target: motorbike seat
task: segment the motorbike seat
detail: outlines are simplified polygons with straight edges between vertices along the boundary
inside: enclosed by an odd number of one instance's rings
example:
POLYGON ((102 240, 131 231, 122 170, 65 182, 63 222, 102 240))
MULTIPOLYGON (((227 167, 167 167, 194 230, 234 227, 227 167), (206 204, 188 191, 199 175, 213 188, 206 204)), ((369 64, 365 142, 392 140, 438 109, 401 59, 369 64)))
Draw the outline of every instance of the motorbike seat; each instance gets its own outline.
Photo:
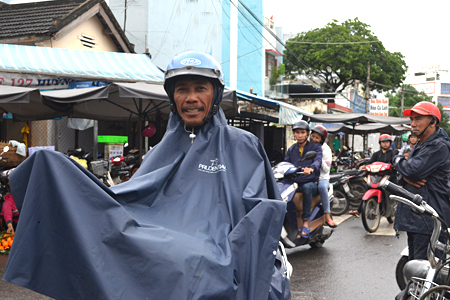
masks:
MULTIPOLYGON (((303 194, 298 192, 297 192, 293 198, 293 200, 291 200, 295 203, 297 214, 297 223, 300 231, 302 222, 303 206, 303 194)), ((313 199, 311 207, 311 212, 312 212, 315 206, 321 201, 320 194, 314 194, 313 199)), ((318 221, 316 225, 314 221, 310 222, 310 226, 309 226, 311 229, 316 227, 320 224, 321 225, 323 225, 323 221, 319 222, 318 221)))
POLYGON ((346 174, 339 172, 340 173, 330 174, 330 178, 329 182, 332 183, 336 182, 341 178, 346 175, 346 174))
POLYGON ((358 174, 359 170, 357 169, 352 169, 348 170, 345 170, 342 172, 346 175, 354 175, 358 174))

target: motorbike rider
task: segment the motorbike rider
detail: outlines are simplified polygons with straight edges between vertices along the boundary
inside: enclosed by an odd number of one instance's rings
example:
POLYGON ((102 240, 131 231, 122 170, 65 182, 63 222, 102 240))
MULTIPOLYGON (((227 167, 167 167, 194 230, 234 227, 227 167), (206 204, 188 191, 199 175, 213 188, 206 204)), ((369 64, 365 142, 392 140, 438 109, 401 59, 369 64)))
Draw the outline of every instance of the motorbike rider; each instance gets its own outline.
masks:
MULTIPOLYGON (((297 167, 302 167, 304 174, 296 177, 293 180, 299 184, 296 195, 293 197, 300 197, 299 193, 303 193, 303 201, 302 228, 298 237, 309 238, 310 229, 309 228, 309 219, 311 215, 311 209, 313 197, 318 191, 317 185, 320 174, 320 168, 322 164, 322 149, 320 145, 316 143, 309 142, 308 137, 310 133, 310 129, 309 125, 306 121, 302 120, 293 124, 292 129, 297 142, 288 149, 284 161, 292 163, 297 167), (315 151, 318 155, 312 160, 300 161, 308 151, 315 151)), ((288 210, 286 218, 290 219, 292 223, 296 223, 297 218, 294 200, 288 203, 288 210)))
MULTIPOLYGON (((14 261, 10 260, 3 279, 22 285, 58 299, 111 299, 115 298, 138 299, 290 299, 289 276, 279 249, 279 242, 286 211, 286 203, 282 201, 268 158, 259 139, 251 133, 229 125, 220 106, 225 85, 221 66, 210 54, 188 51, 175 56, 166 69, 164 88, 169 98, 172 112, 163 139, 147 153, 140 167, 128 181, 111 188, 111 193, 97 192, 94 201, 79 180, 83 180, 84 173, 75 175, 76 188, 52 188, 55 199, 38 199, 44 201, 56 200, 57 204, 47 206, 32 198, 42 197, 39 188, 32 184, 33 193, 19 193, 22 205, 21 216, 33 216, 21 220, 25 231, 17 232, 15 246, 19 247, 14 261), (27 235, 33 236, 39 231, 51 230, 51 235, 44 236, 57 246, 56 240, 72 240, 89 232, 89 245, 82 245, 96 251, 78 251, 65 243, 58 247, 39 247, 37 238, 25 239, 27 235), (57 220, 47 219, 37 227, 36 220, 59 212, 57 220), (77 226, 51 226, 68 222, 77 219, 77 226), (80 222, 80 216, 86 217, 89 211, 89 222, 80 222), (71 193, 66 198, 60 197, 62 193, 71 193), (69 258, 70 263, 59 263, 69 258), (78 205, 66 205, 67 201, 78 205)), ((12 175, 28 177, 27 181, 11 178, 18 190, 27 190, 23 186, 38 179, 29 177, 35 162, 40 164, 39 174, 49 174, 53 184, 60 184, 53 168, 48 168, 39 157, 52 156, 60 163, 57 174, 63 174, 66 166, 72 171, 74 165, 50 151, 38 151, 24 162, 12 175)), ((97 183, 87 178, 86 185, 92 189, 97 183)))
MULTIPOLYGON (((365 165, 362 165, 358 168, 361 170, 365 169, 366 165, 369 165, 375 162, 379 162, 390 163, 393 157, 398 154, 398 150, 394 150, 391 148, 393 140, 389 134, 381 134, 378 140, 380 146, 380 150, 374 153, 373 154, 365 165)), ((355 216, 359 216, 361 211, 362 205, 362 201, 357 210, 350 210, 349 213, 355 216)), ((393 170, 391 173, 390 180, 395 183, 397 182, 396 176, 396 172, 393 170)))
POLYGON ((328 133, 325 127, 321 125, 317 125, 311 129, 310 141, 321 145, 323 154, 322 163, 320 170, 320 174, 318 186, 318 190, 320 195, 322 204, 324 211, 326 221, 325 224, 332 228, 336 228, 337 227, 336 223, 332 219, 330 213, 330 204, 328 194, 329 183, 330 175, 330 171, 332 159, 332 152, 330 147, 325 143, 324 143, 328 135, 328 133))
MULTIPOLYGON (((424 101, 417 103, 413 108, 404 110, 403 115, 410 117, 412 132, 420 139, 411 152, 408 159, 400 155, 394 157, 393 164, 401 176, 400 183, 405 189, 415 194, 420 194, 426 202, 436 210, 440 217, 444 219, 446 223, 450 225, 449 181, 450 175, 450 140, 446 132, 438 126, 441 121, 441 114, 439 108, 431 102, 424 101)), ((423 215, 429 227, 424 226, 422 217, 414 213, 409 206, 398 202, 394 227, 398 231, 407 231, 409 251, 409 260, 416 259, 427 259, 427 247, 432 233, 427 228, 433 228, 433 222, 430 216, 423 215)))
POLYGON ((410 133, 408 137, 408 144, 404 145, 401 149, 400 148, 399 155, 403 155, 406 149, 408 149, 412 150, 417 143, 418 142, 418 138, 416 134, 414 133, 410 133))

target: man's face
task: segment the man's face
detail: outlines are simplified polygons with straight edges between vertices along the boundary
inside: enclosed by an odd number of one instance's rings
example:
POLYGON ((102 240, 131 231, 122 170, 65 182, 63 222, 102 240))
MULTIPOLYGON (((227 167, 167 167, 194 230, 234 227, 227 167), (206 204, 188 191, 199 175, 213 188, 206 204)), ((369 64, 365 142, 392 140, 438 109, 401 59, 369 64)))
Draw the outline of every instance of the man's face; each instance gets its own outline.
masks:
POLYGON ((409 137, 410 143, 411 145, 415 145, 418 141, 418 137, 416 136, 411 136, 409 137))
POLYGON ((381 143, 380 144, 382 149, 386 150, 390 148, 391 144, 391 142, 389 141, 381 141, 381 143))
POLYGON ((296 137, 297 143, 301 144, 305 142, 309 133, 307 130, 303 129, 295 129, 293 132, 295 139, 296 137))
POLYGON ((313 132, 310 137, 310 141, 315 143, 319 143, 320 144, 322 140, 322 138, 318 133, 314 132, 313 132))
POLYGON ((186 78, 176 81, 174 93, 174 100, 178 111, 187 126, 194 127, 202 125, 211 108, 214 95, 214 86, 208 81, 200 77, 196 78, 186 78))
MULTIPOLYGON (((415 113, 417 112, 412 112, 410 119, 411 121, 411 131, 416 134, 420 134, 425 130, 432 120, 432 116, 425 116, 415 113)), ((434 128, 434 125, 429 126, 434 128)))

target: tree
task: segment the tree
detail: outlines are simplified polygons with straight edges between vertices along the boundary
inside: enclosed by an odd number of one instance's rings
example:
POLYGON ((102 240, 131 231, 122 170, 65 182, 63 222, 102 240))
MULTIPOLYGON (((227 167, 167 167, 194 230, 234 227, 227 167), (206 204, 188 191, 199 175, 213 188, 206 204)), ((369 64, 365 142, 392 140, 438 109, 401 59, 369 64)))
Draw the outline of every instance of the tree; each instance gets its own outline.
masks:
MULTIPOLYGON (((413 86, 409 85, 404 85, 404 109, 411 108, 417 103, 423 101, 427 101, 432 102, 432 97, 426 95, 423 91, 419 93, 413 86)), ((400 117, 404 116, 401 110, 401 89, 396 92, 386 94, 389 100, 389 116, 400 117)), ((442 128, 450 135, 450 131, 449 116, 444 112, 442 104, 438 103, 437 105, 440 110, 441 116, 441 122, 439 126, 442 128)))
POLYGON ((269 80, 269 83, 271 86, 276 84, 276 83, 279 79, 280 76, 285 74, 285 66, 283 63, 279 63, 277 68, 275 69, 273 69, 271 76, 269 80))
POLYGON ((326 82, 325 87, 326 92, 340 92, 357 80, 366 83, 368 62, 370 65, 370 80, 383 85, 370 86, 380 92, 400 86, 405 77, 407 67, 402 54, 398 52, 391 53, 385 49, 382 43, 370 30, 368 25, 356 19, 348 20, 339 25, 337 19, 323 27, 301 33, 294 38, 287 41, 287 46, 294 54, 288 50, 284 51, 286 67, 286 72, 296 72, 320 79, 326 82))
MULTIPOLYGON (((404 85, 404 109, 408 108, 412 108, 416 103, 423 101, 431 101, 432 97, 426 95, 423 91, 419 93, 413 86, 409 85, 404 85)), ((395 92, 391 92, 386 94, 389 100, 389 116, 399 117, 403 117, 403 113, 401 110, 401 89, 399 89, 395 92)))

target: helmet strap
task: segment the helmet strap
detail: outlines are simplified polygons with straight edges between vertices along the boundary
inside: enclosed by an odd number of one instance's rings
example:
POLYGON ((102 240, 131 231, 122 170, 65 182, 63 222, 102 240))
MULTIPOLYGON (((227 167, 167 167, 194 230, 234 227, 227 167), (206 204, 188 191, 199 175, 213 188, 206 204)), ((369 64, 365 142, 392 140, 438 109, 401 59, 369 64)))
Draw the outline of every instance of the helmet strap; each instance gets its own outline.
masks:
POLYGON ((432 121, 430 121, 430 122, 424 130, 419 134, 418 133, 418 137, 424 136, 423 135, 426 130, 427 130, 430 125, 435 123, 435 121, 434 116, 432 121))

